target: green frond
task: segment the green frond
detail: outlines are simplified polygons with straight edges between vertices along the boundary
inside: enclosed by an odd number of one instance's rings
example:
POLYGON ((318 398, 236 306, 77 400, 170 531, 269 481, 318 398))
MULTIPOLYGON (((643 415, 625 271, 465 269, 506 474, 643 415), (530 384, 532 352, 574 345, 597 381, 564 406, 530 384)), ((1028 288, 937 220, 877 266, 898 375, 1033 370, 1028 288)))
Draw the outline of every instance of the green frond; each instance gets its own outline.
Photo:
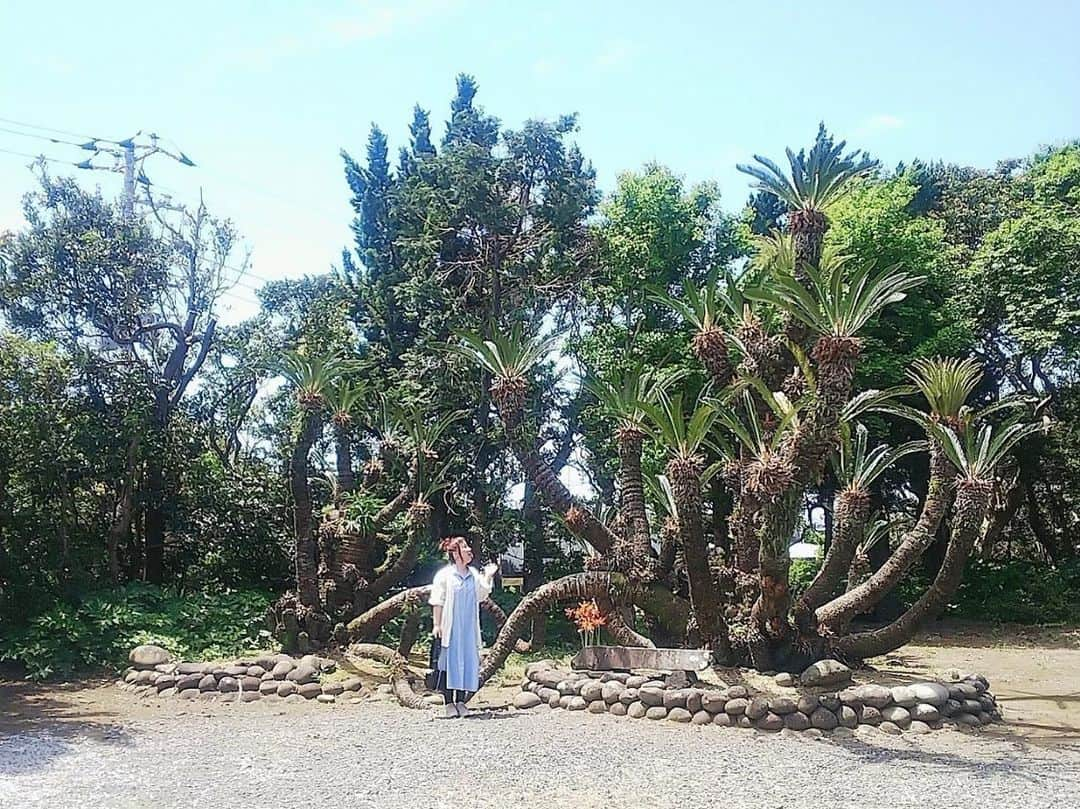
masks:
POLYGON ((483 368, 496 378, 513 378, 524 377, 558 345, 558 335, 543 337, 525 334, 520 324, 515 324, 508 334, 492 328, 492 337, 486 338, 474 332, 455 331, 460 343, 448 346, 448 350, 460 354, 483 368))
POLYGON ((948 418, 957 418, 967 399, 981 381, 982 373, 980 364, 973 358, 939 358, 923 358, 915 360, 907 375, 926 399, 933 414, 939 417, 948 418))

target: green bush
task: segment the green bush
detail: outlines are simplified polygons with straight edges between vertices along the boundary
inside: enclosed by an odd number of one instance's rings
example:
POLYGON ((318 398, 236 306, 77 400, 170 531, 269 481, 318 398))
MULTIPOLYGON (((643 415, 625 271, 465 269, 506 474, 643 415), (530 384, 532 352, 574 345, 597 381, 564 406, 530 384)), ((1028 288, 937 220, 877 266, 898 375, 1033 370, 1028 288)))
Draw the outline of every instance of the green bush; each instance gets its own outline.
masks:
POLYGON ((799 598, 816 576, 823 561, 819 559, 798 559, 792 560, 789 572, 789 584, 792 600, 799 598))
POLYGON ((0 660, 16 661, 26 668, 28 676, 35 679, 69 676, 104 667, 116 670, 125 666, 130 648, 148 642, 163 647, 175 656, 194 660, 233 656, 244 650, 265 646, 270 640, 262 625, 262 617, 273 596, 263 591, 222 590, 182 594, 139 583, 113 590, 96 592, 76 604, 58 603, 22 627, 0 638, 0 660))
POLYGON ((1007 623, 1040 624, 1080 622, 1080 562, 1071 562, 1055 567, 1042 563, 1025 560, 1006 562, 972 560, 968 565, 960 588, 948 607, 947 615, 969 619, 1007 623))

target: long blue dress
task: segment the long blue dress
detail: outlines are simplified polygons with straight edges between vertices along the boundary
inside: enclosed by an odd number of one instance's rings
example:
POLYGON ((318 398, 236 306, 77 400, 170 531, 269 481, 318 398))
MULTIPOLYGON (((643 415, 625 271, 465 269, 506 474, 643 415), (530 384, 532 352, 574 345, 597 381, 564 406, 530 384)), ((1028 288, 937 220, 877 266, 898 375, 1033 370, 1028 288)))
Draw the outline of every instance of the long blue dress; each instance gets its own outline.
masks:
POLYGON ((446 673, 445 688, 475 692, 479 689, 479 640, 477 633, 478 604, 475 580, 469 570, 462 574, 454 569, 449 586, 454 588, 453 616, 448 646, 442 647, 437 668, 446 673))

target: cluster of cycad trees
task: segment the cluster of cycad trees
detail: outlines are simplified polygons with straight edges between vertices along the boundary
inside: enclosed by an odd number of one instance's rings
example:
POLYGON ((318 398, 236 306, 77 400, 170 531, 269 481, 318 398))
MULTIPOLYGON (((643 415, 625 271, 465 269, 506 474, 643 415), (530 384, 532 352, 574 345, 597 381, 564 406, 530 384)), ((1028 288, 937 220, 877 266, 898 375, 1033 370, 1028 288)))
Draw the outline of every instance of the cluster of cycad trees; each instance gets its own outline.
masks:
MULTIPOLYGON (((617 503, 602 512, 573 497, 549 462, 535 413, 533 376, 558 343, 518 327, 459 332, 446 349, 474 363, 472 384, 485 387, 517 463, 547 508, 591 548, 586 571, 545 583, 526 596, 503 625, 484 666, 484 677, 497 670, 536 616, 558 602, 595 597, 609 614, 615 639, 626 644, 689 644, 707 647, 718 663, 795 670, 827 655, 856 661, 900 646, 954 594, 989 510, 996 470, 1018 442, 1040 428, 1027 401, 1007 400, 978 412, 964 405, 980 380, 979 366, 972 361, 922 360, 910 370, 912 385, 885 391, 856 391, 853 384, 862 346, 859 333, 877 316, 921 284, 913 269, 864 265, 823 247, 829 205, 876 165, 821 132, 809 153, 789 154, 790 172, 763 158, 745 170, 786 207, 787 232, 760 239, 753 259, 738 276, 714 274, 700 287, 689 280, 651 292, 654 299, 681 315, 692 332, 686 350, 702 365, 708 383, 692 385, 685 369, 642 368, 615 378, 589 378, 583 383, 614 423, 618 460, 617 503), (930 488, 915 522, 904 530, 886 562, 870 575, 866 550, 889 529, 874 518, 870 487, 898 458, 921 452, 930 454, 930 488), (818 575, 797 599, 791 597, 789 546, 808 490, 819 484, 829 463, 836 480, 833 539, 818 575), (943 562, 927 590, 899 617, 882 627, 852 631, 852 622, 897 587, 942 529, 949 535, 943 562), (870 413, 911 420, 925 432, 925 439, 897 446, 871 445, 860 419, 870 413), (665 474, 648 481, 641 470, 645 449, 665 454, 665 474), (730 513, 716 516, 702 495, 719 485, 726 491, 730 513), (727 525, 723 542, 713 528, 719 516, 727 525)), ((348 540, 322 559, 349 558, 327 587, 349 583, 353 608, 339 627, 340 640, 369 638, 393 616, 414 609, 425 588, 408 589, 381 603, 373 603, 383 593, 352 563, 348 540)), ((297 516, 297 569, 301 600, 314 609, 328 597, 315 591, 312 527, 297 516)), ((408 509, 413 533, 427 516, 421 486, 415 479, 385 509, 408 509)), ((307 425, 317 424, 325 403, 298 378, 297 388, 307 425)), ((406 479, 418 477, 421 460, 436 457, 432 443, 414 436, 406 479)), ((292 478, 298 516, 304 512, 304 482, 296 469, 292 478)), ((304 427, 298 451, 304 459, 311 442, 304 427)), ((376 516, 364 537, 373 537, 384 523, 376 516)))

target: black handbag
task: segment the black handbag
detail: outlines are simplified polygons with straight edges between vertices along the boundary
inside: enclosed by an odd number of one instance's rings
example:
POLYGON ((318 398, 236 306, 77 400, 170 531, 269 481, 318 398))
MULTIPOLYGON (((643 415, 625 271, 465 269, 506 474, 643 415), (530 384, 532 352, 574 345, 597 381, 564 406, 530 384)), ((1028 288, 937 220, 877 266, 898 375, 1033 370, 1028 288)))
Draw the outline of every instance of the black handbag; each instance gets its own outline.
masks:
POLYGON ((434 691, 439 690, 441 685, 444 672, 439 671, 438 665, 441 649, 441 638, 432 635, 429 654, 429 672, 425 678, 425 684, 428 689, 434 691))

